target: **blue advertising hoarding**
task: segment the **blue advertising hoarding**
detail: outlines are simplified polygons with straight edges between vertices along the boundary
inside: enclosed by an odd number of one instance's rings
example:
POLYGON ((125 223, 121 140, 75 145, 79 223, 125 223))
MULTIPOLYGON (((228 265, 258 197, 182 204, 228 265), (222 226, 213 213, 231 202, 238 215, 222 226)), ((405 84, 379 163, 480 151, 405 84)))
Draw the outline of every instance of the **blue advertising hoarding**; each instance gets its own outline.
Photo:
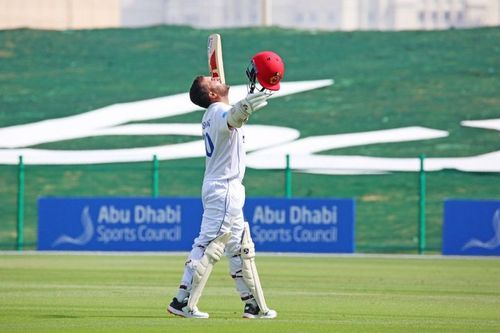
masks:
POLYGON ((194 239, 199 231, 199 223, 202 212, 202 204, 200 198, 172 198, 167 200, 163 199, 139 198, 124 198, 107 197, 103 198, 42 198, 38 200, 38 250, 60 250, 139 251, 188 250, 191 246, 189 239, 194 239))
MULTIPOLYGON (((38 199, 38 250, 128 251, 188 251, 199 231, 203 210, 200 198, 120 198, 114 197, 92 198, 73 198, 52 197, 38 199)), ((289 252, 353 253, 355 248, 354 229, 354 199, 299 199, 247 198, 244 210, 246 220, 250 223, 253 238, 257 251, 289 252)))
POLYGON ((446 200, 444 204, 443 240, 442 253, 446 255, 500 255, 500 201, 496 200, 446 200))
POLYGON ((354 215, 355 207, 354 200, 350 199, 279 199, 253 198, 246 201, 244 210, 245 216, 251 227, 252 237, 257 249, 261 251, 284 252, 320 252, 351 253, 355 251, 354 215))

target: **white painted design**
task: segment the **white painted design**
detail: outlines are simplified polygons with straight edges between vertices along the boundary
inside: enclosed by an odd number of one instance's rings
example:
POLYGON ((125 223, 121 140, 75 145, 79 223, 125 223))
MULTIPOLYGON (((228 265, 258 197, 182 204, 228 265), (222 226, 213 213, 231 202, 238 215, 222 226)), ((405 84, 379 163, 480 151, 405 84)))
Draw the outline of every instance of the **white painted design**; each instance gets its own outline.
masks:
POLYGON ((462 126, 480 128, 493 130, 500 131, 500 118, 496 118, 498 119, 475 120, 463 121, 460 123, 462 126))
POLYGON ((377 173, 389 171, 414 171, 419 169, 419 158, 406 159, 402 158, 382 158, 359 156, 317 155, 318 152, 334 149, 384 143, 424 140, 446 137, 448 132, 421 127, 406 127, 394 129, 365 132, 309 137, 286 144, 262 150, 249 154, 247 158, 247 166, 262 169, 285 168, 285 154, 291 154, 291 168, 314 173, 338 174, 377 173))
MULTIPOLYGON (((135 102, 116 104, 82 114, 28 124, 0 128, 0 164, 18 164, 18 158, 22 155, 26 164, 87 164, 150 161, 155 154, 160 160, 166 160, 199 157, 204 156, 204 145, 201 139, 190 142, 150 147, 119 149, 75 150, 56 150, 24 148, 38 144, 96 136, 123 135, 176 135, 201 136, 200 124, 126 124, 133 122, 164 118, 202 110, 189 101, 188 93, 176 95, 135 102)), ((363 156, 319 155, 322 151, 373 144, 436 139, 448 136, 446 131, 416 126, 365 132, 316 136, 299 139, 301 133, 296 129, 277 126, 257 125, 246 125, 247 166, 252 168, 261 169, 281 169, 285 167, 285 156, 290 153, 292 170, 303 172, 321 174, 381 174, 394 171, 406 171, 413 172, 419 170, 419 158, 391 158, 363 156)), ((446 169, 455 169, 468 172, 500 172, 500 151, 469 157, 429 158, 425 159, 425 168, 428 172, 446 169)), ((334 80, 290 82, 282 83, 282 89, 271 97, 276 98, 332 85, 334 80)), ((496 130, 500 131, 500 119, 464 121, 462 125, 496 130)), ((230 100, 234 102, 246 96, 246 86, 235 86, 230 89, 230 100)))
MULTIPOLYGON (((21 148, 44 143, 102 135, 112 128, 126 123, 158 119, 180 115, 202 110, 190 101, 188 92, 170 96, 135 102, 115 104, 81 114, 55 119, 50 119, 33 123, 0 128, 0 148, 21 148)), ((333 84, 333 80, 319 80, 315 81, 288 82, 282 83, 281 90, 270 97, 276 98, 329 86, 333 84)), ((245 97, 247 92, 246 84, 238 86, 231 87, 229 97, 231 101, 235 102, 245 97)), ((6 163, 2 160, 0 154, 0 163, 6 163)), ((176 127, 180 124, 170 124, 176 127)), ((123 127, 121 134, 125 134, 123 127)), ((202 135, 200 130, 197 135, 202 135)), ((153 134, 161 134, 157 132, 153 134)))

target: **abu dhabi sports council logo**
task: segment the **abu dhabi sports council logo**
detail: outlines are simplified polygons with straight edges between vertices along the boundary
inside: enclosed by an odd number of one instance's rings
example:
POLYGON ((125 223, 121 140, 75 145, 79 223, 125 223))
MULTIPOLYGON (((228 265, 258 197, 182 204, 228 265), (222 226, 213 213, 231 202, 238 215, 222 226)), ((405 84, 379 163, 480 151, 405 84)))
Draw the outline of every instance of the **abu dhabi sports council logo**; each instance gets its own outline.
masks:
POLYGON ((472 248, 481 248, 485 249, 492 250, 500 246, 500 209, 497 209, 494 214, 492 221, 493 231, 494 229, 494 237, 487 241, 482 241, 475 238, 470 240, 462 247, 462 251, 472 248))
POLYGON ((137 250, 184 250, 190 248, 191 237, 195 239, 196 233, 187 228, 183 229, 184 221, 199 220, 202 215, 202 204, 200 198, 173 198, 167 199, 151 198, 102 198, 82 197, 66 198, 40 198, 38 202, 38 250, 99 250, 108 251, 137 250))
POLYGON ((92 239, 94 232, 94 228, 93 223, 91 219, 89 210, 89 206, 85 206, 81 214, 81 223, 83 227, 83 232, 80 236, 76 237, 72 237, 64 234, 60 236, 52 243, 52 248, 62 244, 70 244, 82 246, 88 243, 92 239))

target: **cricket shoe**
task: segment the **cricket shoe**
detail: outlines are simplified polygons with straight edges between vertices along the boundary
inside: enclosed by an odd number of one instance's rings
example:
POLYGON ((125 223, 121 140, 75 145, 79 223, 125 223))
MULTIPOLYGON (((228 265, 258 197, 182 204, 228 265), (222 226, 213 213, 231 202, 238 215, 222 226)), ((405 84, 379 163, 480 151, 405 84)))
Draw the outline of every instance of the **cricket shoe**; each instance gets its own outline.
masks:
POLYGON ((204 319, 209 318, 209 314, 204 312, 199 311, 197 307, 192 308, 194 309, 189 309, 187 306, 187 300, 186 298, 183 302, 179 302, 175 296, 172 301, 168 307, 167 310, 171 314, 187 318, 191 318, 204 319))
POLYGON ((269 309, 267 313, 262 313, 258 305, 252 303, 248 303, 246 304, 245 305, 244 312, 242 317, 244 318, 251 319, 273 319, 277 317, 277 313, 275 310, 269 309))

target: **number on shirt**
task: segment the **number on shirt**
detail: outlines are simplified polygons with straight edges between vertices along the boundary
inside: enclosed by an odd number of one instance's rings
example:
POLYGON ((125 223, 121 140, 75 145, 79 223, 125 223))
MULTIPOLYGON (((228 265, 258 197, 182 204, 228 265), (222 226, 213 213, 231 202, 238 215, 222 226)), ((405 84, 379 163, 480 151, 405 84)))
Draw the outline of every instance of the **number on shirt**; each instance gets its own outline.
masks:
POLYGON ((214 147, 214 145, 208 133, 205 133, 204 138, 206 154, 207 157, 211 157, 213 153, 214 147))

